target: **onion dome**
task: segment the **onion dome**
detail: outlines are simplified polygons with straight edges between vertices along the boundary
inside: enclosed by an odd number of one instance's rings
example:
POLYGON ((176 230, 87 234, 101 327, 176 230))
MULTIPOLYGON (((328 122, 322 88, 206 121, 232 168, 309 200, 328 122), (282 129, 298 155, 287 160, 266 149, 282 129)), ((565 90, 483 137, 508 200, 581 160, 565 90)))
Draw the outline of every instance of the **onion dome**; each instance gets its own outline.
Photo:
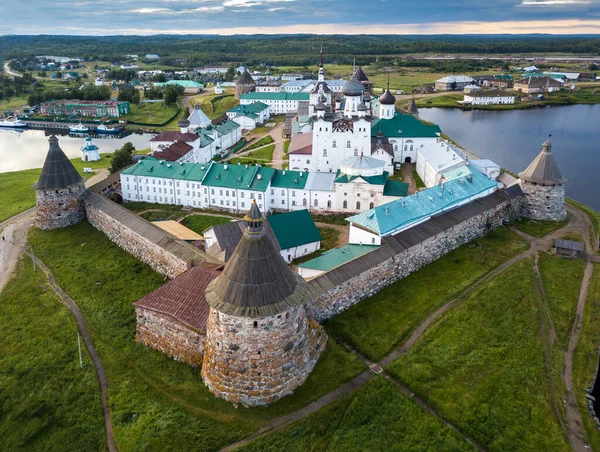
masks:
POLYGON ((358 105, 357 110, 360 111, 367 111, 367 107, 365 103, 363 102, 362 102, 358 105))
POLYGON ((528 182, 537 183, 545 185, 562 184, 568 180, 562 176, 562 175, 551 152, 552 143, 548 140, 543 143, 541 152, 524 172, 519 173, 520 179, 528 182))
POLYGON ((379 99, 379 103, 383 105, 394 105, 396 101, 396 98, 390 93, 389 89, 385 89, 380 98, 379 99))
POLYGON ((186 128, 190 126, 190 121, 184 118, 177 123, 178 127, 182 128, 186 128))
POLYGON ((361 96, 364 92, 364 87, 354 76, 342 87, 342 94, 345 96, 361 96))
POLYGON ((302 304, 309 299, 308 287, 301 276, 290 269, 265 232, 261 212, 254 200, 250 210, 244 218, 247 224, 244 234, 220 276, 209 284, 205 293, 208 304, 217 311, 225 314, 243 317, 258 318, 276 315, 302 304))
POLYGON ((318 111, 325 111, 326 109, 326 105, 324 103, 320 102, 316 105, 315 109, 318 111))
POLYGON ((83 180, 71 162, 60 148, 57 137, 52 135, 49 139, 49 150, 38 181, 33 188, 38 190, 55 189, 61 189, 79 183, 83 183, 83 180))
POLYGON ((236 84, 241 85, 255 85, 255 82, 250 74, 246 68, 238 79, 237 78, 236 84))
POLYGON ((325 103, 327 102, 327 98, 324 94, 320 94, 322 95, 319 98, 319 102, 325 103))

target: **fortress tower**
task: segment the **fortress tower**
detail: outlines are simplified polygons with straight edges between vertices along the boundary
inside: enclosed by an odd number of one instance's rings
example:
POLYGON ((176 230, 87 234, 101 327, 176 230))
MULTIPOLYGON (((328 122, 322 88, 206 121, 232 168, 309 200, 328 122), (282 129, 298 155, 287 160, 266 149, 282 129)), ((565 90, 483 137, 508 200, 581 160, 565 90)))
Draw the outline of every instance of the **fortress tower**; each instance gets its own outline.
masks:
POLYGON ((202 369, 202 379, 213 394, 231 402, 248 406, 269 404, 291 393, 304 382, 316 363, 326 344, 327 337, 323 329, 316 321, 307 318, 304 304, 310 296, 304 279, 291 270, 266 235, 263 226, 263 217, 254 201, 245 219, 247 227, 241 240, 220 276, 209 284, 205 293, 210 309, 206 332, 206 339, 202 369))
POLYGON ((241 95, 247 93, 254 92, 256 88, 256 83, 246 68, 238 79, 237 78, 236 85, 236 91, 235 98, 240 100, 241 95))
POLYGON ((525 214, 529 219, 558 221, 566 219, 565 194, 565 186, 566 180, 562 175, 551 152, 552 143, 548 140, 543 143, 541 152, 524 172, 519 173, 520 184, 525 195, 525 214))
POLYGON ((84 181, 60 147, 56 136, 50 136, 49 141, 49 149, 39 180, 34 186, 36 193, 36 226, 42 229, 52 229, 70 226, 78 223, 85 218, 85 213, 82 198, 85 193, 85 186, 84 181))

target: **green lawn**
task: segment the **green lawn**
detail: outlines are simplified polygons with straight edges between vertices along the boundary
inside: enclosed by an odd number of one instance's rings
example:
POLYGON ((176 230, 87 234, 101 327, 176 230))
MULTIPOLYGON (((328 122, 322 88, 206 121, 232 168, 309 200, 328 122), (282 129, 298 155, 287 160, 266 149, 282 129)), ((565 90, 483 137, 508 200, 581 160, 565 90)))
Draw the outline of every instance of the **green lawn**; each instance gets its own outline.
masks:
POLYGON ((460 107, 458 101, 462 101, 464 97, 463 93, 452 94, 450 93, 445 95, 432 97, 422 98, 416 99, 416 103, 418 108, 443 107, 460 107))
POLYGON ((417 188, 426 188, 426 186, 417 172, 416 169, 413 169, 412 173, 413 177, 413 179, 415 182, 417 188))
POLYGON ((211 120, 223 115, 227 111, 239 104, 239 101, 235 98, 233 94, 220 94, 218 95, 210 95, 200 96, 192 100, 192 107, 194 102, 199 102, 201 108, 211 120))
POLYGON ((523 218, 514 222, 513 225, 518 229, 534 237, 543 237, 565 226, 569 221, 569 217, 565 220, 561 221, 534 220, 523 218))
POLYGON ((272 160, 275 145, 269 145, 250 152, 246 154, 242 157, 233 159, 228 162, 234 164, 258 164, 264 166, 270 164, 272 160))
POLYGON ((540 322, 546 313, 536 295, 533 269, 530 262, 525 259, 491 281, 437 321, 407 354, 390 365, 388 370, 425 399, 441 414, 490 451, 524 450, 570 450, 567 440, 553 412, 544 356, 546 334, 541 337, 540 322))
POLYGON ((582 330, 574 356, 573 367, 573 382, 579 408, 592 450, 600 450, 600 433, 593 419, 587 410, 588 400, 585 396, 587 388, 593 386, 599 361, 598 352, 598 339, 600 335, 600 265, 595 264, 593 276, 586 304, 582 330))
POLYGON ((292 426, 257 440, 237 450, 246 452, 255 451, 299 451, 387 451, 391 450, 416 451, 459 451, 476 450, 462 436, 425 411, 391 383, 381 377, 377 376, 355 392, 345 396, 292 426))
MULTIPOLYGON (((595 239, 598 240, 600 239, 600 212, 597 211, 585 205, 570 199, 567 199, 567 202, 579 208, 585 212, 589 217, 592 223, 595 234, 595 239)), ((592 244, 594 241, 594 237, 591 237, 592 244)), ((598 243, 595 244, 598 245, 598 243)))
POLYGON ((302 263, 313 259, 321 255, 325 252, 334 248, 338 246, 339 240, 341 233, 339 230, 331 227, 317 227, 320 233, 322 238, 320 248, 319 250, 315 252, 305 256, 298 258, 293 261, 293 264, 298 265, 302 263))
POLYGON ((349 224, 345 219, 349 215, 341 214, 320 214, 310 213, 314 221, 328 224, 346 226, 349 224))
POLYGON ((163 284, 164 278, 113 244, 100 232, 84 222, 73 227, 51 231, 30 230, 30 241, 34 250, 53 272, 62 288, 77 301, 85 317, 107 374, 115 434, 119 450, 215 450, 250 434, 269 419, 300 408, 342 384, 363 370, 364 366, 356 356, 330 339, 326 350, 304 386, 292 395, 267 408, 235 409, 232 405, 211 395, 201 381, 199 370, 171 359, 161 353, 135 343, 135 314, 131 303, 163 284))
POLYGON ((269 135, 268 135, 253 143, 240 151, 242 152, 250 150, 273 143, 274 139, 269 135))
POLYGON ((212 226, 220 224, 225 224, 230 222, 233 220, 231 218, 220 216, 204 215, 200 215, 194 214, 186 217, 181 223, 185 226, 199 234, 201 234, 207 229, 212 226))
POLYGON ((79 364, 76 323, 68 309, 60 300, 48 284, 44 275, 39 269, 34 273, 31 260, 24 256, 17 265, 15 275, 0 295, 0 450, 35 450, 56 451, 65 450, 66 446, 71 451, 106 451, 104 423, 97 380, 93 365, 82 342, 83 369, 79 364))
POLYGON ((501 228, 492 232, 485 238, 467 244, 405 278, 392 284, 372 297, 362 301, 325 323, 328 329, 354 346, 372 359, 378 360, 405 341, 414 329, 429 315, 470 285, 510 258, 528 249, 529 244, 506 228, 501 228))
POLYGON ((118 119, 124 120, 158 125, 170 120, 173 116, 177 114, 179 108, 177 104, 166 106, 161 102, 154 103, 150 103, 130 104, 131 112, 118 119))
POLYGON ((550 313, 560 345, 563 350, 567 349, 578 302, 580 287, 586 263, 582 260, 572 260, 540 252, 539 259, 539 268, 550 313))
POLYGON ((285 140, 284 143, 284 153, 287 154, 289 149, 290 143, 291 145, 291 140, 285 140))
MULTIPOLYGON (((12 172, 0 173, 0 222, 1 222, 19 213, 35 206, 35 192, 32 186, 39 178, 42 169, 29 169, 20 171, 12 172)), ((101 160, 94 162, 83 162, 80 157, 70 160, 83 178, 88 178, 94 174, 83 173, 83 168, 88 167, 95 169, 110 168, 111 153, 102 153, 101 160)))

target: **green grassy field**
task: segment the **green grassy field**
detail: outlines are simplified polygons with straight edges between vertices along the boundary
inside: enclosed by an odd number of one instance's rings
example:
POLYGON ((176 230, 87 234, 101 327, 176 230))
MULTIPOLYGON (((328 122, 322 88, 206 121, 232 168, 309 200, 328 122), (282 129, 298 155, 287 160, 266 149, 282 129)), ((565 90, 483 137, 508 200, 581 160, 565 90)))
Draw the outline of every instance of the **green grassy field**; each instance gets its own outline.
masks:
POLYGON ((505 261, 527 249, 529 244, 507 229, 501 228, 490 233, 486 238, 464 245, 415 273, 385 288, 372 297, 357 304, 325 323, 328 329, 371 358, 377 360, 382 358, 395 347, 399 346, 424 319, 471 284, 505 261))
POLYGON ((586 303, 583 326, 574 356, 573 367, 573 382, 578 404, 588 439, 593 450, 600 450, 600 433, 593 419, 587 410, 588 400, 585 396, 587 388, 593 386, 599 361, 598 352, 598 339, 600 335, 600 265, 595 264, 593 275, 586 303))
POLYGON ((406 355, 397 359, 388 370, 430 403, 443 416, 452 422, 490 451, 512 450, 551 451, 570 450, 567 440, 553 412, 544 355, 546 337, 541 337, 539 324, 545 314, 536 295, 533 270, 529 261, 522 261, 489 282, 460 305, 451 310, 434 324, 406 355))
MULTIPOLYGON (((42 169, 30 169, 13 172, 0 173, 0 222, 28 209, 35 206, 35 192, 32 186, 39 178, 42 169)), ((83 162, 80 157, 71 160, 75 167, 82 176, 86 179, 94 175, 82 172, 84 167, 88 167, 94 169, 101 169, 110 167, 111 153, 103 153, 100 160, 95 162, 83 162)))
POLYGON ((412 173, 413 177, 413 179, 415 182, 417 188, 426 188, 426 186, 417 172, 416 169, 413 169, 412 173))
POLYGON ((241 152, 243 152, 251 150, 274 142, 274 139, 269 135, 268 135, 254 142, 247 147, 242 149, 241 152))
POLYGON ((576 311, 581 283, 586 263, 582 260, 572 260, 540 252, 539 259, 539 268, 550 313, 560 345, 563 350, 567 348, 576 311))
POLYGON ((130 104, 131 112, 128 114, 123 116, 119 119, 130 121, 141 122, 151 124, 161 124, 171 119, 178 111, 178 106, 174 104, 170 106, 166 106, 161 102, 154 103, 150 103, 130 104))
POLYGON ((232 159, 229 162, 232 164, 257 164, 264 165, 268 164, 272 161, 275 145, 269 145, 259 149, 253 150, 241 157, 232 159))
POLYGON ((523 218, 514 222, 513 226, 525 233, 537 238, 543 237, 565 226, 569 223, 569 218, 562 221, 556 221, 534 220, 523 218))
MULTIPOLYGON (((131 303, 162 284, 165 279, 113 244, 101 233, 85 222, 73 227, 51 231, 30 230, 30 241, 36 254, 50 267, 62 288, 76 300, 88 322, 89 329, 107 374, 115 434, 119 450, 214 450, 248 435, 271 418, 299 409, 337 387, 365 369, 364 365, 354 354, 339 346, 331 339, 324 354, 304 385, 292 395, 266 408, 236 409, 230 404, 213 396, 202 383, 199 370, 173 360, 161 353, 135 343, 135 314, 131 303)), ((31 355, 22 368, 36 367, 35 357, 31 355)))
POLYGON ((83 369, 79 364, 76 324, 70 312, 48 284, 44 275, 39 269, 34 273, 31 260, 24 256, 18 264, 13 278, 7 285, 0 295, 0 450, 37 450, 56 451, 68 449, 72 451, 106 451, 104 423, 97 380, 93 365, 82 343, 83 369))
POLYGON ((381 377, 376 376, 361 388, 318 411, 305 419, 287 428, 255 441, 237 450, 245 452, 257 451, 284 451, 288 452, 321 451, 389 451, 393 450, 416 451, 461 451, 476 450, 461 435, 443 424, 416 404, 392 384, 381 377))
POLYGON ((198 215, 194 214, 186 217, 182 222, 183 225, 194 231, 199 234, 201 234, 208 228, 215 225, 228 223, 232 221, 232 219, 227 217, 218 216, 202 215, 198 215))
POLYGON ((567 202, 579 208, 585 212, 589 217, 592 223, 593 229, 594 229, 595 237, 591 237, 591 242, 593 243, 600 238, 600 212, 597 211, 585 205, 575 201, 571 199, 567 199, 567 202))
POLYGON ((199 103, 201 108, 211 120, 223 115, 227 111, 239 104, 239 101, 235 98, 233 94, 220 94, 218 95, 205 95, 194 98, 191 103, 192 107, 195 103, 199 103))
POLYGON ((152 211, 141 213, 140 216, 147 220, 152 222, 155 221, 170 220, 174 220, 178 218, 179 214, 175 212, 163 210, 157 211, 152 211))

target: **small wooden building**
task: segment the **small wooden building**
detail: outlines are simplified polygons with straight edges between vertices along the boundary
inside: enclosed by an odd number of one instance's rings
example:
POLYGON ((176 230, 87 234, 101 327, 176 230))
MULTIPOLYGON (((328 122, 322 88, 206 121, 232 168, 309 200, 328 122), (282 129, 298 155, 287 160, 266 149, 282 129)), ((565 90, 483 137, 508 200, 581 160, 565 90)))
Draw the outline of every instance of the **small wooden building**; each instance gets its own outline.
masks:
POLYGON ((581 242, 560 239, 555 241, 555 253, 564 257, 577 258, 581 257, 584 252, 584 244, 581 242))

